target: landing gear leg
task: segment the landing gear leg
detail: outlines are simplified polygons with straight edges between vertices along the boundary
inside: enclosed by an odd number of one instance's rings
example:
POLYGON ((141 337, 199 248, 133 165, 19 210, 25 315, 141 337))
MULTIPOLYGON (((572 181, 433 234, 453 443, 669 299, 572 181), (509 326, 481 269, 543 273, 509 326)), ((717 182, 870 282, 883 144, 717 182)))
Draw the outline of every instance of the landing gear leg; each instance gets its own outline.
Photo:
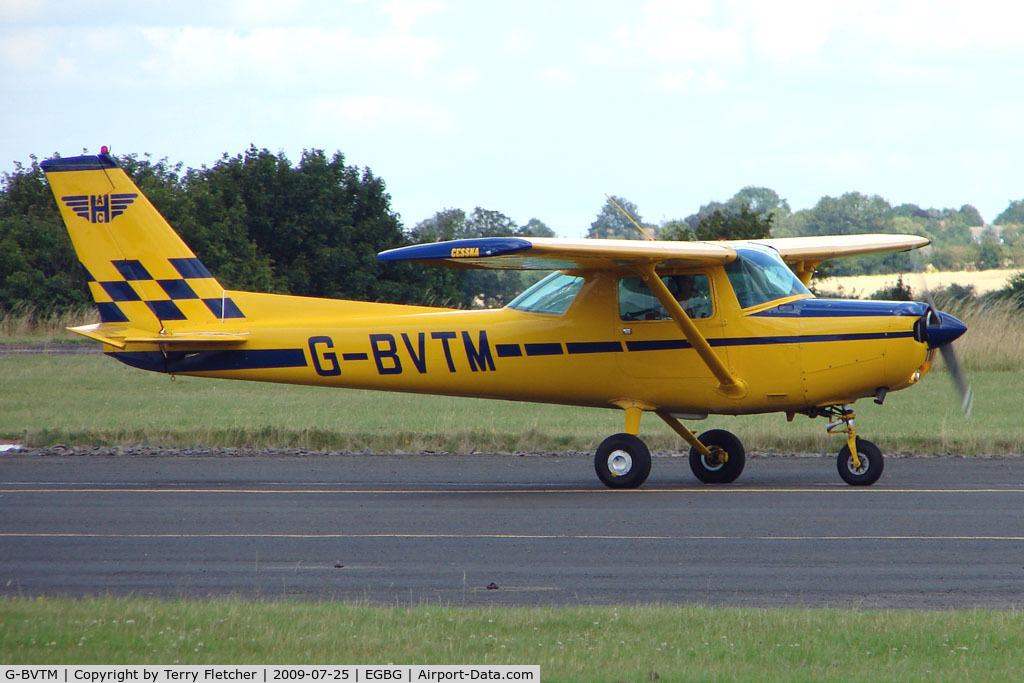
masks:
POLYGON ((846 433, 848 443, 838 452, 837 467, 840 477, 851 486, 870 486, 878 480, 884 470, 884 460, 880 450, 874 443, 858 437, 854 425, 855 413, 845 405, 835 409, 834 420, 827 425, 828 433, 846 433))

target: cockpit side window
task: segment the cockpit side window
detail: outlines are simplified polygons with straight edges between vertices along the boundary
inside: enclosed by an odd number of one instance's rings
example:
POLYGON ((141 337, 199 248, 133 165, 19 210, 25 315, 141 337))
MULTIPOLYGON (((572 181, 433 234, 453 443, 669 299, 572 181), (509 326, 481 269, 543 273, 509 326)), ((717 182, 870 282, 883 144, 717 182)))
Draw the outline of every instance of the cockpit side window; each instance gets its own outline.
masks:
POLYGON ((809 294, 809 291, 775 252, 752 248, 742 247, 736 249, 738 258, 724 267, 741 308, 747 308, 771 301, 799 294, 809 294))
POLYGON ((522 311, 554 315, 561 315, 566 312, 578 293, 584 281, 582 277, 556 272, 541 280, 523 292, 509 303, 507 307, 522 311))
MULTIPOLYGON (((671 317, 640 277, 627 277, 619 280, 618 295, 620 318, 625 321, 640 320, 665 320, 671 317)), ((709 278, 705 274, 665 275, 662 280, 684 310, 691 318, 698 319, 711 317, 713 313, 709 278)))

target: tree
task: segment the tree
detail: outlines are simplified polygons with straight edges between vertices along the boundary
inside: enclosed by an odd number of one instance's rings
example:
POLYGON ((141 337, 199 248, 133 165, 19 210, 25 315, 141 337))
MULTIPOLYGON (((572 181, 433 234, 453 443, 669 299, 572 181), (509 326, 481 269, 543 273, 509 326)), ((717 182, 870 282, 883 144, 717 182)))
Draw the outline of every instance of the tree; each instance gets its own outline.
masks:
POLYGON ((696 240, 728 240, 763 239, 771 236, 771 227, 774 216, 770 213, 758 213, 750 210, 748 206, 743 204, 738 213, 725 213, 717 210, 710 216, 700 221, 695 232, 696 240))
POLYGON ((0 312, 20 308, 30 312, 69 308, 83 305, 89 302, 86 271, 79 264, 55 202, 37 158, 33 157, 29 167, 16 163, 14 173, 3 174, 0 190, 0 312))
POLYGON ((1005 298, 1015 302, 1020 309, 1024 309, 1024 273, 1019 273, 1009 279, 1006 287, 995 294, 1000 298, 1005 298))
MULTIPOLYGON (((306 150, 296 167, 283 155, 252 147, 243 154, 223 157, 210 168, 182 171, 181 166, 132 155, 119 157, 117 161, 225 287, 276 291, 302 295, 418 303, 441 302, 455 292, 435 270, 406 263, 380 263, 375 259, 378 251, 409 244, 382 180, 368 170, 347 166, 340 152, 329 157, 321 150, 306 150)), ((16 166, 14 173, 4 174, 0 188, 0 311, 22 306, 53 310, 87 302, 86 274, 79 264, 40 166, 34 157, 31 167, 16 166)))
POLYGON ((406 263, 382 264, 376 260, 377 252, 409 243, 397 215, 391 209, 384 182, 367 168, 360 169, 347 165, 340 151, 328 157, 321 149, 304 150, 299 164, 294 166, 283 153, 276 154, 252 146, 243 154, 223 158, 211 168, 189 173, 186 187, 195 194, 195 224, 205 225, 215 238, 225 240, 239 250, 245 267, 227 270, 239 277, 269 280, 270 288, 294 294, 322 297, 417 302, 429 295, 431 275, 406 263))
POLYGON ((695 239, 694 232, 685 220, 674 220, 669 221, 662 225, 658 231, 657 236, 658 240, 691 241, 695 239))
POLYGON ((615 206, 615 202, 638 223, 646 227, 642 220, 635 204, 624 198, 614 196, 606 200, 597 217, 592 223, 586 237, 601 239, 645 239, 643 235, 629 219, 615 206))
POLYGON ((701 222, 707 220, 717 212, 727 216, 740 215, 746 206, 747 213, 770 215, 776 225, 791 214, 790 207, 787 201, 783 199, 772 189, 764 187, 747 186, 735 193, 732 198, 723 203, 715 201, 702 206, 698 212, 687 217, 686 221, 691 229, 695 231, 701 222))
POLYGON ((1024 199, 1012 201, 1006 209, 996 217, 993 224, 1000 225, 1005 225, 1010 224, 1019 225, 1024 224, 1024 199))
MULTIPOLYGON (((446 209, 417 224, 410 234, 413 241, 417 243, 485 237, 503 237, 518 236, 551 237, 555 234, 546 224, 535 218, 520 226, 502 212, 476 207, 469 216, 462 209, 446 209)), ((440 268, 445 286, 453 292, 453 301, 464 307, 491 307, 503 305, 512 299, 527 286, 539 278, 537 273, 527 271, 476 269, 459 270, 440 268)))
POLYGON ((914 294, 910 287, 904 283, 902 274, 897 279, 896 283, 891 287, 883 287, 872 294, 869 298, 875 300, 898 301, 915 301, 914 294))
POLYGON ((555 237, 556 233, 547 225, 542 221, 536 218, 531 218, 527 223, 519 227, 516 233, 519 236, 546 237, 555 237))
POLYGON ((773 214, 773 221, 777 222, 792 214, 787 200, 780 197, 775 190, 765 187, 747 186, 736 193, 727 204, 730 208, 746 205, 751 212, 758 214, 773 214))
POLYGON ((814 208, 810 210, 807 234, 818 235, 843 235, 869 233, 893 233, 893 211, 888 202, 878 195, 868 196, 858 192, 849 192, 838 198, 826 197, 821 198, 814 208))
POLYGON ((1002 264, 1002 250, 998 240, 992 230, 988 229, 983 233, 978 256, 977 267, 980 269, 998 269, 1002 264))
POLYGON ((1015 247, 1019 245, 1024 245, 1024 226, 1006 226, 1001 229, 1000 235, 1003 245, 1010 247, 1015 247))

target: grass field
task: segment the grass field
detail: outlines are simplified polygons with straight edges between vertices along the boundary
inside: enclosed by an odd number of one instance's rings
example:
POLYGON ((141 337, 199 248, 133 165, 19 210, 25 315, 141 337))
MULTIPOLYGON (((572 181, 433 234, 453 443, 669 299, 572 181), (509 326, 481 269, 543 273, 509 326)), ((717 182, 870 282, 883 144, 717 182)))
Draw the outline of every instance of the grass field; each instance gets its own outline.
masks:
MULTIPOLYGON (((68 356, 17 356, 0 358, 0 440, 41 447, 52 444, 287 447, 328 450, 421 451, 590 451, 607 435, 622 431, 622 411, 533 404, 178 377, 174 382, 168 376, 131 369, 99 354, 68 356)), ((971 372, 976 398, 973 418, 964 419, 947 373, 937 370, 916 387, 891 394, 881 408, 870 401, 858 402, 858 430, 888 453, 1019 454, 1024 452, 1024 424, 1009 406, 1024 404, 1024 387, 1016 372, 991 370, 971 372)), ((751 451, 834 453, 841 447, 840 438, 825 434, 825 421, 798 417, 789 424, 781 414, 737 417, 718 417, 690 424, 700 430, 719 426, 735 432, 751 451)), ((641 435, 654 450, 681 450, 684 443, 659 420, 648 415, 641 426, 641 435)))
POLYGON ((410 608, 375 608, 353 605, 225 600, 194 602, 104 598, 85 600, 0 600, 0 664, 228 663, 233 664, 538 664, 543 680, 593 681, 708 680, 1020 680, 1020 653, 1024 647, 1024 613, 1005 611, 934 612, 676 607, 466 608, 426 605, 410 608))

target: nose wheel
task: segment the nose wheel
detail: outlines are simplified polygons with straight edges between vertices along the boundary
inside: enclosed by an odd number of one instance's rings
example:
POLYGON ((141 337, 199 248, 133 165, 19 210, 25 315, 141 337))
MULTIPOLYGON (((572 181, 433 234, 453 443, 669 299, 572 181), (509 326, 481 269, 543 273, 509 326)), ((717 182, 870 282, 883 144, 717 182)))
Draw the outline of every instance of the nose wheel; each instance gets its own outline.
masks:
POLYGON ((883 473, 884 461, 881 451, 873 442, 856 437, 856 460, 849 446, 845 445, 838 454, 837 465, 839 476, 848 484, 854 486, 869 486, 875 483, 883 473))
POLYGON ((884 460, 880 449, 873 443, 859 437, 854 426, 854 412, 846 406, 833 406, 825 409, 832 419, 826 429, 828 433, 841 433, 846 435, 846 445, 840 450, 837 460, 837 467, 840 477, 850 486, 869 486, 875 483, 882 474, 884 467, 884 460))

